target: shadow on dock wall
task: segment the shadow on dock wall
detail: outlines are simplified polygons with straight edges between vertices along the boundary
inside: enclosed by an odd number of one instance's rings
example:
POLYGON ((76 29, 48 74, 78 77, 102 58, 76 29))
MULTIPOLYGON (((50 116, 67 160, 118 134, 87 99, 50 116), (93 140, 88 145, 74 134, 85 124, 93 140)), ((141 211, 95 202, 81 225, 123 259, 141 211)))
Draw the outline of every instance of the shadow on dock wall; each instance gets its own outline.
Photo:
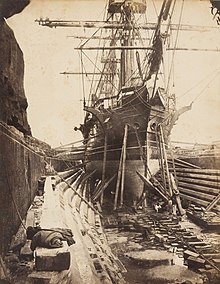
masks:
POLYGON ((4 255, 8 249, 11 238, 16 232, 21 222, 19 216, 23 219, 36 193, 37 187, 37 182, 40 176, 44 174, 44 158, 31 150, 12 137, 8 132, 1 129, 0 134, 0 217, 0 254, 4 255))

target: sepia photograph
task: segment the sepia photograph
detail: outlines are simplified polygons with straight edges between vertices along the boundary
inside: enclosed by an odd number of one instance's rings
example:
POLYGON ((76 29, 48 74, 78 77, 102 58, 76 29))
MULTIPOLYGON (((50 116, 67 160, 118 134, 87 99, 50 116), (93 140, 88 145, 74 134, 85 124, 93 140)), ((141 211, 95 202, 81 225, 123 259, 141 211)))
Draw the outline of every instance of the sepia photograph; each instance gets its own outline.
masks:
POLYGON ((216 284, 220 283, 220 0, 0 0, 0 284, 216 284))

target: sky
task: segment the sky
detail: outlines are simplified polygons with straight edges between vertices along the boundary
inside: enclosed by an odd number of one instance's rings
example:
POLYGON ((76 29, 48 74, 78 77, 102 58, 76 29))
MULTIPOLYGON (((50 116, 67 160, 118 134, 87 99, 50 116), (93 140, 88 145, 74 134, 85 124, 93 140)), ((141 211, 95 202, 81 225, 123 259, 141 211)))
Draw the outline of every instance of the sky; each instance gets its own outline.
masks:
MULTIPOLYGON (((15 15, 6 21, 13 30, 24 55, 25 67, 25 92, 29 105, 27 110, 33 136, 55 147, 77 141, 82 139, 80 132, 75 132, 73 128, 83 122, 84 113, 83 112, 81 77, 60 75, 62 71, 79 71, 80 59, 74 47, 78 46, 79 40, 69 36, 86 33, 84 29, 60 28, 53 29, 46 27, 39 26, 35 19, 44 18, 74 20, 102 20, 106 0, 32 0, 22 13, 15 15)), ((174 85, 172 91, 176 94, 178 107, 188 105, 194 100, 192 110, 182 115, 172 131, 171 140, 195 143, 210 143, 214 141, 220 141, 220 52, 177 51, 175 56, 174 73, 174 85)), ((180 32, 177 47, 197 48, 220 49, 220 29, 210 12, 210 2, 205 0, 185 0, 182 18, 182 24, 216 27, 204 32, 180 32)), ((155 8, 158 12, 161 0, 147 0, 148 20, 155 21, 156 17, 155 8)), ((178 18, 174 18, 173 23, 178 23, 178 18)), ((182 1, 178 0, 179 8, 182 1)))

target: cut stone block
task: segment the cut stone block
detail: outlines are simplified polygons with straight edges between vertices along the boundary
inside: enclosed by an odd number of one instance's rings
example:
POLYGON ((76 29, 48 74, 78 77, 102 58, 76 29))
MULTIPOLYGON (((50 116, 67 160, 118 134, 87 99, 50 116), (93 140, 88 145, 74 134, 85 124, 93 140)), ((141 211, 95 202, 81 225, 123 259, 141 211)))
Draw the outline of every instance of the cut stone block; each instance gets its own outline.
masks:
POLYGON ((70 265, 70 252, 68 246, 65 241, 64 243, 63 241, 63 247, 61 248, 50 248, 50 249, 38 247, 36 250, 36 257, 35 262, 36 270, 41 271, 60 271, 69 269, 70 265))
POLYGON ((50 284, 50 280, 52 277, 52 272, 33 272, 29 275, 28 276, 25 284, 39 284, 37 283, 44 284, 50 284))
POLYGON ((64 270, 66 271, 58 272, 40 271, 35 271, 28 275, 25 284, 61 284, 59 283, 65 284, 80 283, 78 279, 75 279, 71 276, 71 272, 68 270, 64 270), (73 282, 73 278, 74 280, 76 282, 73 282))

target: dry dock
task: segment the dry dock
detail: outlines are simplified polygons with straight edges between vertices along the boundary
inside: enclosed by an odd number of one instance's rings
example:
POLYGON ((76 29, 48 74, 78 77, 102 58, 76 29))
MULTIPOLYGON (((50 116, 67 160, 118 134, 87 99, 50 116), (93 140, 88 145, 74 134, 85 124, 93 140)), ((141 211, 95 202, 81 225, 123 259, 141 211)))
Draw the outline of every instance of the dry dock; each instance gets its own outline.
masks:
MULTIPOLYGON (((43 229, 60 228, 68 228, 72 230, 74 239, 76 243, 70 246, 63 242, 63 247, 59 249, 36 248, 34 256, 30 248, 30 241, 28 240, 20 252, 18 261, 15 268, 11 270, 12 283, 107 283, 212 283, 219 283, 220 269, 220 239, 218 231, 203 232, 201 228, 194 224, 185 217, 181 220, 166 213, 158 213, 149 205, 144 212, 139 209, 136 213, 129 211, 117 211, 113 214, 99 212, 99 207, 92 204, 87 194, 89 176, 79 169, 59 173, 55 176, 47 176, 44 187, 44 194, 36 197, 28 212, 25 227, 40 225, 43 229)), ((10 267, 10 257, 15 256, 15 252, 11 252, 6 258, 10 267)))

